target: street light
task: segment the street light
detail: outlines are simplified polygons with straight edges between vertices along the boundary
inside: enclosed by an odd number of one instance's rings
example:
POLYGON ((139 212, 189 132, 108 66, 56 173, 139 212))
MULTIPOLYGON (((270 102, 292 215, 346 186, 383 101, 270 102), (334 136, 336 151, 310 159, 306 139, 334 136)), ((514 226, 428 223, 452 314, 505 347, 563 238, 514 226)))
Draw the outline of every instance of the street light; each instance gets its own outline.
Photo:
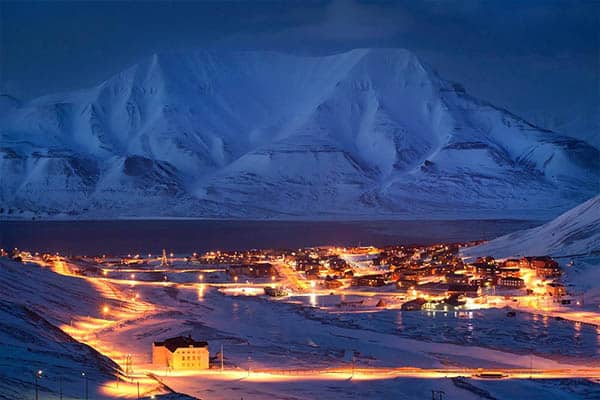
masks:
POLYGON ((81 375, 84 379, 85 383, 85 400, 88 400, 88 378, 85 372, 82 372, 81 375))
POLYGON ((35 399, 38 400, 39 398, 39 394, 38 379, 42 377, 43 373, 43 372, 41 369, 34 373, 35 392, 35 399))

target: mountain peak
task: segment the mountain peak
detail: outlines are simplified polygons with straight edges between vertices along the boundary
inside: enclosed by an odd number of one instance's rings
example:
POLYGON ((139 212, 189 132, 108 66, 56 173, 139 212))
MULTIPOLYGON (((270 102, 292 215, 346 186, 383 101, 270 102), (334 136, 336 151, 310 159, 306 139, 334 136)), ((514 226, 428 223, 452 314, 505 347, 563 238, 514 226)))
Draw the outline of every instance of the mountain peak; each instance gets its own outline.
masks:
POLYGON ((169 210, 179 215, 255 217, 285 215, 296 217, 378 215, 406 217, 422 215, 456 216, 529 215, 533 210, 545 216, 561 211, 597 191, 597 151, 584 143, 537 128, 504 111, 465 95, 463 90, 441 80, 406 49, 358 49, 326 56, 302 56, 260 51, 219 52, 210 50, 154 54, 95 87, 36 99, 6 113, 0 122, 4 174, 0 202, 6 208, 28 203, 29 212, 51 215, 67 208, 115 216, 128 209, 141 213, 162 213, 164 201, 179 205, 169 210), (143 167, 132 175, 123 166, 135 159, 143 167), (269 206, 262 205, 264 195, 271 199, 269 206), (132 200, 143 206, 130 208, 132 200), (39 202, 45 192, 46 203, 39 202))

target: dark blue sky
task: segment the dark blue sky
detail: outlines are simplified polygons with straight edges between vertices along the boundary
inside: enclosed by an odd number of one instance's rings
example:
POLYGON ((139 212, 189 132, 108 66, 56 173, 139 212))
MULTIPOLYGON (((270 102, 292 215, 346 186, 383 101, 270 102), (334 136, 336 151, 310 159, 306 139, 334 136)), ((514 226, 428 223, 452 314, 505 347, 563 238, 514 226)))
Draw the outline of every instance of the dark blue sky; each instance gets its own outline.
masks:
POLYGON ((590 1, 506 1, 416 1, 376 2, 335 1, 297 2, 125 2, 1 2, 0 7, 1 36, 0 41, 0 81, 2 89, 23 98, 95 84, 136 61, 155 52, 204 47, 235 49, 272 49, 290 52, 316 54, 336 52, 357 47, 405 47, 415 52, 445 77, 460 81, 475 94, 524 114, 551 113, 574 107, 585 114, 595 111, 599 100, 599 3, 590 1))

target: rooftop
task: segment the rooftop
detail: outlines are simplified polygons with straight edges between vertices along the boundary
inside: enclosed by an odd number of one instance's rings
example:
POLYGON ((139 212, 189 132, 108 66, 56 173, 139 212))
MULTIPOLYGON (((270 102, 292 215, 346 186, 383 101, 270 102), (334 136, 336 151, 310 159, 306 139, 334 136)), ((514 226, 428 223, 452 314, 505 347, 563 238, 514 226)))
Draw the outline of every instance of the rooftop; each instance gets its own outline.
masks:
POLYGON ((179 337, 170 338, 163 341, 162 342, 156 341, 154 343, 155 346, 162 346, 166 347, 169 351, 174 352, 179 348, 198 347, 208 347, 208 343, 205 341, 198 341, 194 340, 191 336, 177 336, 179 337))

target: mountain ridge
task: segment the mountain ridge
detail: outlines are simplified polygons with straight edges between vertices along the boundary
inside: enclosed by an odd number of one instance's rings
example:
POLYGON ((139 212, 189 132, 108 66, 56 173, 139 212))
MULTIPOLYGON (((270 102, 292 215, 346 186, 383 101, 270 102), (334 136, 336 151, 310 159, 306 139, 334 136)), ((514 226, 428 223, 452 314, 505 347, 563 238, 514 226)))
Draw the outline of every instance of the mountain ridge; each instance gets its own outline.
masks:
POLYGON ((406 49, 360 49, 323 57, 302 57, 273 52, 229 52, 199 51, 182 54, 156 54, 89 89, 43 96, 0 113, 0 169, 3 173, 0 206, 22 216, 92 218, 157 216, 227 218, 329 217, 333 218, 449 216, 522 216, 536 210, 541 217, 551 216, 598 193, 599 150, 581 141, 541 129, 513 114, 470 96, 457 84, 441 80, 406 49))

